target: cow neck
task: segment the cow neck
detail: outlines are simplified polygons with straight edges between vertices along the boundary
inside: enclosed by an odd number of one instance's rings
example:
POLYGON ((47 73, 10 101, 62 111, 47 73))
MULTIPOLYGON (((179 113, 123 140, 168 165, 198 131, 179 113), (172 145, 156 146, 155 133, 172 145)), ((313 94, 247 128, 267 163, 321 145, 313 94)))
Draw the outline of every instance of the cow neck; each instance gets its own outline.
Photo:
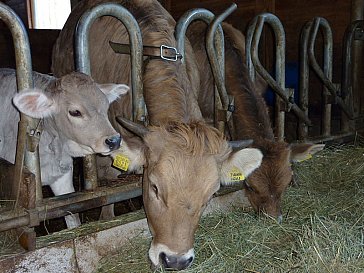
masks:
POLYGON ((248 138, 260 138, 274 141, 274 136, 267 108, 262 95, 258 93, 254 85, 250 79, 246 65, 243 62, 244 58, 234 49, 226 50, 225 58, 226 60, 226 84, 230 94, 234 95, 235 103, 234 122, 239 137, 248 138))

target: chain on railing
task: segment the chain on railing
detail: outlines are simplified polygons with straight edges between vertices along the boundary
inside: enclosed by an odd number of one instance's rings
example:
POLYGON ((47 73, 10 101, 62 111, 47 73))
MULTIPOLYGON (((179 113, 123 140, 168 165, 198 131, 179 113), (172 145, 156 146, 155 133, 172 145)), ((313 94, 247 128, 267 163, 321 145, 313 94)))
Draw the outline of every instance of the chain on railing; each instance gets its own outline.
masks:
POLYGON ((284 140, 284 132, 285 112, 293 111, 299 119, 308 125, 312 125, 308 117, 294 102, 293 92, 291 89, 285 88, 285 33, 281 22, 276 16, 270 13, 264 13, 255 17, 248 27, 246 42, 246 61, 250 76, 253 81, 255 80, 255 70, 259 73, 268 84, 275 92, 279 96, 276 96, 275 111, 275 119, 276 135, 278 140, 284 140), (259 59, 258 53, 259 49, 259 43, 264 24, 265 23, 269 24, 273 29, 275 36, 276 61, 275 66, 275 79, 270 75, 262 65, 259 59))

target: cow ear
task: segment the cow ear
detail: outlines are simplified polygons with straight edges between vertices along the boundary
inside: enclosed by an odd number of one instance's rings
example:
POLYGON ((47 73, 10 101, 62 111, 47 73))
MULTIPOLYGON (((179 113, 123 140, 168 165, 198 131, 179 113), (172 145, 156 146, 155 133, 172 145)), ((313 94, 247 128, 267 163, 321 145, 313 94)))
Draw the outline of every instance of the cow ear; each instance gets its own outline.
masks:
POLYGON ((126 94, 129 91, 130 87, 124 84, 97 84, 101 91, 107 96, 109 103, 111 103, 117 99, 121 96, 126 94))
POLYGON ((17 109, 21 112, 31 117, 36 118, 44 118, 49 116, 53 114, 57 110, 57 106, 55 101, 51 98, 46 95, 42 90, 38 89, 30 89, 19 92, 13 98, 13 102, 17 109))
POLYGON ((124 139, 123 143, 119 149, 111 153, 111 157, 114 159, 113 165, 116 167, 121 169, 125 171, 131 172, 137 170, 145 165, 146 161, 145 153, 146 147, 145 143, 141 139, 137 137, 132 137, 134 138, 124 139), (123 164, 123 168, 117 165, 118 160, 122 161, 121 164, 123 164))
POLYGON ((291 144, 290 147, 291 151, 291 155, 290 160, 293 162, 300 162, 311 158, 313 154, 317 153, 317 152, 322 150, 325 146, 325 144, 315 144, 305 143, 301 143, 299 144, 291 144))
POLYGON ((224 185, 243 180, 251 174, 254 170, 260 166, 262 161, 263 155, 259 149, 251 148, 247 148, 232 153, 222 164, 220 181, 224 185))

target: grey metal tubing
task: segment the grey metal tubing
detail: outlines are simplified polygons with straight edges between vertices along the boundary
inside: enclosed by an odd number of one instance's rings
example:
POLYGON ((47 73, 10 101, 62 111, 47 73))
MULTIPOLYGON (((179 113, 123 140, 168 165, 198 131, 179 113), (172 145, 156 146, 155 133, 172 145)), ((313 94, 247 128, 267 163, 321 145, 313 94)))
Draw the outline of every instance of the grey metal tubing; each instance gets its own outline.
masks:
POLYGON ((352 93, 351 88, 352 90, 352 80, 351 76, 352 70, 352 46, 354 38, 355 32, 358 28, 364 30, 364 21, 362 20, 356 20, 351 23, 347 28, 344 36, 343 47, 343 67, 342 80, 341 95, 344 99, 345 98, 351 93, 352 93))
MULTIPOLYGON (((187 30, 189 26, 193 21, 197 20, 201 20, 208 25, 211 23, 215 16, 213 13, 206 9, 199 8, 197 9, 193 9, 188 11, 181 16, 176 25, 176 29, 175 34, 177 42, 177 47, 178 51, 183 55, 182 61, 186 60, 185 55, 185 39, 187 30)), ((219 61, 217 62, 224 64, 224 37, 222 28, 220 24, 217 27, 217 32, 215 36, 214 43, 219 61)), ((219 111, 222 106, 221 100, 219 96, 215 94, 215 125, 220 131, 224 131, 224 122, 219 122, 217 116, 219 111)), ((224 65, 221 65, 220 67, 222 75, 225 75, 224 65)))
MULTIPOLYGON (((355 38, 355 31, 359 29, 363 31, 364 29, 364 20, 355 20, 348 26, 345 32, 343 44, 343 64, 341 84, 341 96, 345 102, 345 103, 351 110, 354 114, 353 99, 353 74, 352 76, 353 71, 352 67, 353 67, 352 57, 353 41, 355 38)), ((347 118, 342 116, 341 123, 342 121, 342 129, 344 132, 349 131, 349 122, 347 118)))
POLYGON ((310 39, 309 44, 309 60, 312 67, 315 72, 319 77, 322 81, 324 85, 331 94, 336 102, 344 113, 351 119, 353 118, 353 114, 348 108, 345 104, 341 97, 337 95, 338 90, 337 89, 332 82, 332 36, 331 29, 327 21, 323 18, 317 17, 314 21, 311 31, 310 39), (324 70, 322 70, 316 60, 314 52, 314 46, 319 26, 323 26, 324 42, 324 70))
POLYGON ((245 49, 246 59, 246 64, 249 72, 249 76, 254 83, 255 79, 255 69, 253 64, 251 55, 252 51, 251 47, 252 47, 253 36, 255 31, 258 18, 258 16, 257 16, 255 17, 254 17, 250 24, 249 24, 247 29, 245 49))
MULTIPOLYGON (((38 143, 41 131, 36 129, 39 120, 31 118, 21 113, 20 118, 18 134, 17 149, 15 164, 14 179, 14 194, 18 201, 20 183, 23 183, 23 171, 24 167, 34 173, 37 185, 36 195, 38 202, 42 197, 41 190, 41 179, 39 159, 38 143)), ((30 47, 27 32, 21 20, 11 8, 0 2, 0 18, 7 26, 9 28, 12 35, 15 52, 16 64, 16 74, 18 91, 34 87, 33 83, 30 47)))
POLYGON ((252 54, 252 62, 257 71, 267 82, 279 96, 276 97, 276 111, 278 112, 276 116, 276 127, 277 137, 280 141, 284 139, 284 110, 280 109, 281 105, 279 101, 283 100, 288 107, 288 110, 292 110, 296 114, 298 118, 304 121, 307 125, 311 125, 311 122, 302 110, 295 104, 293 99, 288 96, 285 86, 285 35, 283 27, 279 19, 274 15, 269 13, 265 13, 258 16, 253 37, 251 48, 252 54), (270 24, 275 33, 276 43, 276 52, 275 79, 273 79, 269 73, 265 69, 260 62, 258 54, 259 42, 264 24, 265 22, 270 24))
MULTIPOLYGON (((305 24, 301 33, 300 40, 300 71, 299 75, 300 79, 299 84, 299 105, 302 110, 308 118, 308 106, 309 100, 308 102, 309 79, 309 73, 308 50, 308 40, 312 24, 311 20, 305 24)), ((308 136, 308 127, 302 120, 298 120, 298 140, 306 140, 308 136)))
MULTIPOLYGON (((221 28, 221 23, 234 11, 237 9, 237 5, 234 3, 226 10, 220 15, 215 17, 215 18, 208 28, 206 40, 206 47, 212 70, 217 88, 222 105, 222 110, 227 111, 226 120, 228 122, 231 118, 232 112, 228 111, 230 102, 226 89, 225 84, 225 75, 224 48, 221 48, 218 46, 223 45, 224 39, 222 39, 221 44, 216 44, 215 34, 219 25, 221 28), (218 50, 219 56, 217 53, 218 50)), ((229 127, 232 135, 234 135, 234 129, 231 122, 229 127)))
MULTIPOLYGON (((143 95, 142 70, 143 57, 142 53, 143 51, 142 36, 137 22, 130 12, 120 5, 111 3, 106 3, 97 6, 85 12, 80 19, 76 27, 75 42, 76 69, 87 74, 92 75, 90 66, 89 45, 89 31, 94 21, 101 16, 111 16, 117 19, 124 24, 128 32, 131 46, 131 70, 132 88, 133 110, 133 120, 145 122, 145 105, 143 95)), ((93 189, 97 187, 96 159, 94 155, 86 157, 84 162, 86 167, 85 172, 85 189, 93 189)))
POLYGON ((144 121, 145 115, 145 107, 143 95, 142 70, 143 58, 142 51, 143 53, 143 45, 141 32, 137 22, 131 13, 121 5, 110 3, 106 3, 97 6, 85 12, 78 22, 75 39, 76 66, 78 70, 87 74, 92 75, 90 68, 89 49, 89 43, 88 39, 89 35, 89 31, 94 21, 101 16, 111 16, 117 19, 124 24, 128 32, 131 46, 131 71, 133 99, 133 121, 144 121))

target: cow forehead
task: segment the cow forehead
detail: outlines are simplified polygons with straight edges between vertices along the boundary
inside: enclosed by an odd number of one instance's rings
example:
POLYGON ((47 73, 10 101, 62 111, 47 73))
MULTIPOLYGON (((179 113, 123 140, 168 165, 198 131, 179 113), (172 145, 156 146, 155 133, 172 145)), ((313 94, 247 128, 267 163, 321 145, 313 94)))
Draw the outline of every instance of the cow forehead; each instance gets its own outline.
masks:
POLYGON ((61 86, 60 95, 62 99, 70 104, 82 105, 85 107, 95 107, 98 109, 108 109, 108 101, 106 95, 98 88, 96 84, 89 83, 87 84, 84 83, 79 85, 76 81, 74 84, 69 84, 65 86, 61 86))

